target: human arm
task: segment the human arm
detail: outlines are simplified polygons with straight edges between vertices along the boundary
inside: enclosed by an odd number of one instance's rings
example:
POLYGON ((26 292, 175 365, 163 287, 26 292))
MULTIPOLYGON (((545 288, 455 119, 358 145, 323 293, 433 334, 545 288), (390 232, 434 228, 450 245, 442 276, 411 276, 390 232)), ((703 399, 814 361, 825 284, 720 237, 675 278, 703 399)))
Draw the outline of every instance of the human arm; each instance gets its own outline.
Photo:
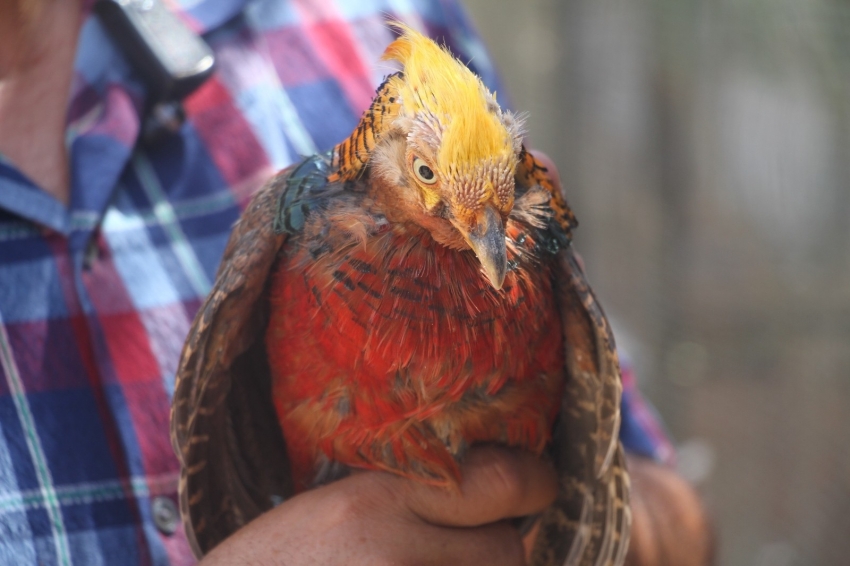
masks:
POLYGON ((357 473, 340 481, 298 495, 258 518, 219 545, 201 562, 202 566, 278 565, 295 566, 321 565, 442 564, 462 565, 485 564, 497 566, 523 565, 522 543, 518 531, 504 519, 540 512, 555 499, 557 478, 551 466, 526 453, 483 447, 471 451, 462 467, 463 479, 460 492, 447 491, 379 472, 357 473))
MULTIPOLYGON (((498 565, 523 564, 520 534, 505 519, 540 511, 554 499, 557 478, 550 466, 527 454, 491 448, 474 449, 464 465, 464 482, 461 493, 448 492, 386 474, 374 472, 359 473, 338 482, 298 495, 244 527, 216 548, 201 562, 201 566, 232 565, 275 565, 300 566, 346 564, 489 564, 498 565)), ((712 563, 713 542, 708 522, 696 492, 670 469, 645 458, 628 457, 632 486, 633 531, 626 565, 631 566, 666 564, 681 566, 702 566, 712 563)))

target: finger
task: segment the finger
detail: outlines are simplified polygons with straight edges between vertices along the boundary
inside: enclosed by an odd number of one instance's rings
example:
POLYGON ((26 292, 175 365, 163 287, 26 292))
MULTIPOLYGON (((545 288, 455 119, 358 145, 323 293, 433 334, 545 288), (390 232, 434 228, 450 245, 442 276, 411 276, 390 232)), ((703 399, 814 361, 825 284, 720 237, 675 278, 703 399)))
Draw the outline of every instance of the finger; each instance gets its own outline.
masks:
POLYGON ((461 468, 462 482, 459 491, 436 488, 413 482, 406 482, 403 497, 408 508, 420 518, 436 525, 468 527, 489 524, 503 519, 523 516, 542 511, 554 501, 557 493, 557 477, 552 465, 529 453, 493 447, 481 447, 472 450, 467 456, 461 468))

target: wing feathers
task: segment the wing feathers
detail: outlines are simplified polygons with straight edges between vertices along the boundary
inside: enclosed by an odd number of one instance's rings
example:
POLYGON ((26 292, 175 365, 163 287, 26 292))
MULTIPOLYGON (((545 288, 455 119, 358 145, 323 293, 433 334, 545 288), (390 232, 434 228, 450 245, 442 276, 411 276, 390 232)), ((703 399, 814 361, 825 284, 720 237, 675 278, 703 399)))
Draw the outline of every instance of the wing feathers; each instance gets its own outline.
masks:
POLYGON ((244 355, 250 348, 262 348, 261 330, 265 325, 256 323, 262 312, 256 308, 265 288, 269 272, 286 237, 273 232, 277 200, 285 187, 288 170, 274 178, 256 194, 234 229, 226 249, 213 289, 196 317, 189 334, 177 373, 172 414, 172 442, 183 467, 180 488, 181 508, 188 538, 195 554, 201 556, 242 525, 272 505, 268 494, 285 494, 287 471, 283 443, 271 406, 267 373, 250 366, 255 359, 265 359, 265 355, 244 355), (262 455, 265 463, 261 465, 257 455, 262 455), (216 473, 209 473, 208 467, 215 467, 216 473))
POLYGON ((560 493, 555 503, 544 515, 532 562, 536 566, 620 566, 624 560, 631 520, 628 505, 628 480, 621 447, 618 440, 621 385, 618 361, 610 328, 604 315, 587 283, 571 248, 561 251, 557 259, 558 269, 555 276, 566 345, 567 381, 560 414, 553 437, 553 448, 556 466, 562 476, 560 493))

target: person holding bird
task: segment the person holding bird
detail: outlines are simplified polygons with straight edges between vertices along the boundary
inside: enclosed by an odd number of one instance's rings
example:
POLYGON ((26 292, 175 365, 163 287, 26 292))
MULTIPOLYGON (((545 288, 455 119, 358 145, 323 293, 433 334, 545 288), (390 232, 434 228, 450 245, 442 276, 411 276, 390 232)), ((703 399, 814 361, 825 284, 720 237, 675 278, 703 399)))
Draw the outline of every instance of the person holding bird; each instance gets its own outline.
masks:
POLYGON ((568 239, 576 220, 540 164, 523 148, 521 122, 504 110, 472 72, 434 42, 403 24, 391 23, 402 35, 387 47, 384 58, 397 60, 403 68, 386 79, 353 134, 326 154, 310 157, 279 174, 257 193, 235 229, 211 293, 192 326, 178 371, 174 397, 173 436, 184 470, 181 494, 187 532, 197 553, 203 554, 277 498, 286 498, 347 474, 352 468, 386 471, 426 484, 458 490, 462 479, 459 466, 470 447, 491 442, 540 454, 549 446, 565 487, 542 521, 533 559, 534 564, 577 563, 590 557, 602 564, 622 565, 630 532, 629 485, 618 440, 620 380, 613 338, 604 316, 578 267, 568 239), (277 415, 271 422, 245 416, 272 412, 258 410, 269 396, 277 415), (285 454, 286 464, 265 460, 267 454, 285 454), (229 502, 229 509, 220 509, 220 497, 229 502), (284 444, 276 441, 281 426, 284 444))
MULTIPOLYGON (((555 293, 538 274, 562 268, 550 262, 566 245, 573 225, 552 169, 522 147, 519 125, 475 79, 464 79, 470 99, 482 102, 480 147, 452 141, 451 123, 416 121, 417 109, 399 107, 397 117, 373 107, 348 139, 375 88, 366 37, 386 37, 381 6, 355 12, 331 2, 192 3, 178 10, 208 41, 218 57, 218 72, 185 102, 186 124, 155 143, 140 138, 150 92, 108 37, 87 3, 20 0, 0 8, 0 216, 3 230, 0 300, 3 385, 0 389, 0 489, 9 503, 0 512, 0 563, 191 564, 190 541, 199 533, 216 547, 202 562, 228 564, 524 563, 522 536, 510 520, 560 509, 563 476, 538 455, 549 442, 564 382, 562 338, 571 328, 549 323, 555 293), (246 458, 201 458, 186 467, 189 475, 222 472, 217 492, 184 491, 187 506, 207 505, 185 532, 174 519, 178 464, 170 450, 167 421, 171 392, 185 381, 173 382, 181 341, 204 335, 188 325, 210 289, 210 306, 231 295, 212 281, 231 225, 244 208, 233 241, 251 242, 258 249, 234 262, 231 245, 222 268, 244 276, 231 281, 247 295, 258 291, 258 259, 273 259, 275 295, 293 297, 259 313, 271 321, 260 335, 222 333, 206 345, 229 360, 225 371, 268 378, 279 406, 257 404, 256 390, 235 387, 217 400, 253 414, 220 411, 211 455, 227 455, 235 435, 246 458), (336 314, 360 306, 338 321, 341 337, 289 327, 293 307, 310 314, 330 302, 336 314), (332 341, 306 361, 255 357, 256 349, 290 339, 332 341), (380 364, 398 364, 398 399, 387 397, 388 407, 366 409, 380 364), (265 438, 248 427, 271 417, 294 452, 263 453, 265 438), (463 322, 470 338, 460 345, 424 328, 463 322), (334 384, 335 351, 360 365, 334 384), (259 185, 302 155, 315 155, 278 178, 287 183, 259 185), (390 320, 369 338, 359 323, 384 315, 390 320), (488 348, 501 353, 508 372, 475 355, 488 348), (251 234, 246 218, 269 213, 268 221, 251 234), (392 427, 364 427, 363 417, 384 421, 394 414, 392 427), (421 344, 411 342, 402 329, 418 323, 421 344), (282 190, 298 169, 304 180, 298 190, 282 190), (288 250, 280 264, 266 246, 284 246, 288 250), (495 299, 498 292, 512 297, 510 314, 495 299), (513 317, 495 335, 491 317, 513 317), (412 231, 403 242, 391 227, 401 223, 412 231), (309 419, 339 420, 343 427, 322 427, 309 419), (298 452, 303 430, 317 433, 298 452), (375 293, 396 298, 366 306, 375 293), (418 455, 411 449, 419 440, 432 447, 418 455), (333 194, 328 179, 352 194, 333 194), (370 347, 358 354, 345 338, 370 347), (306 384, 296 368, 319 379, 306 384), (524 180, 512 195, 506 188, 516 179, 524 180), (446 259, 445 278, 433 267, 446 259), (405 269, 426 269, 413 278, 405 269)), ((695 495, 672 473, 658 464, 632 458, 632 564, 666 556, 672 563, 702 563, 709 547, 695 495), (648 527, 661 518, 679 517, 673 540, 648 527)), ((406 17, 461 46, 477 40, 456 4, 422 1, 406 17)), ((608 486, 625 485, 616 434, 600 435, 595 463, 608 486)), ((613 561, 622 560, 625 544, 621 526, 588 536, 613 561)), ((390 79, 379 93, 391 107, 394 87, 405 105, 424 88, 390 79)), ((400 40, 391 51, 411 75, 417 59, 400 40)), ((256 310, 210 311, 249 328, 256 310)), ((610 430, 615 411, 603 412, 599 430, 610 430)), ((204 435, 193 429, 189 442, 200 449, 204 435)), ((195 404, 196 423, 212 414, 195 404)), ((609 518, 623 525, 623 506, 609 518)))

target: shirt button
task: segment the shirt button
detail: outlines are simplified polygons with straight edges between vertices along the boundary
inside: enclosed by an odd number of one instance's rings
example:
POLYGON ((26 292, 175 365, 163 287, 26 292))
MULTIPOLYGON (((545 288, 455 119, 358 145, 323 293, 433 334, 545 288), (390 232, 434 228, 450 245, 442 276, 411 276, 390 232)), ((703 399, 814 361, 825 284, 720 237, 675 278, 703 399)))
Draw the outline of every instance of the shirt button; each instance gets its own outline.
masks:
POLYGON ((152 512, 154 522, 157 528, 162 534, 171 535, 177 530, 179 522, 179 512, 177 506, 170 498, 162 496, 158 496, 152 499, 152 512))

